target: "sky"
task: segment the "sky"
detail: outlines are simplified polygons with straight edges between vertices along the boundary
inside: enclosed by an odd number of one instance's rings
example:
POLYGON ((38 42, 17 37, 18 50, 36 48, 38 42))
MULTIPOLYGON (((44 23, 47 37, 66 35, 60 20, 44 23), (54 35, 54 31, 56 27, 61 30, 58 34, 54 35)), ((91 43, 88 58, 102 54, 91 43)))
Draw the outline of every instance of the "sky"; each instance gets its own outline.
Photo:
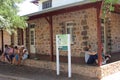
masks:
MULTIPOLYGON (((20 8, 19 10, 21 11, 17 14, 21 16, 28 14, 36 12, 40 10, 40 9, 41 8, 36 5, 30 2, 33 0, 25 0, 24 2, 18 5, 20 8)), ((53 3, 54 7, 62 5, 68 4, 79 1, 84 1, 82 0, 54 0, 54 5, 53 3), (67 2, 68 1, 70 2, 67 2), (68 3, 65 3, 66 2, 68 3)))
POLYGON ((20 12, 17 14, 21 16, 24 15, 29 14, 35 12, 37 12, 39 8, 37 8, 39 7, 30 2, 32 0, 25 0, 23 3, 19 4, 18 4, 20 12))

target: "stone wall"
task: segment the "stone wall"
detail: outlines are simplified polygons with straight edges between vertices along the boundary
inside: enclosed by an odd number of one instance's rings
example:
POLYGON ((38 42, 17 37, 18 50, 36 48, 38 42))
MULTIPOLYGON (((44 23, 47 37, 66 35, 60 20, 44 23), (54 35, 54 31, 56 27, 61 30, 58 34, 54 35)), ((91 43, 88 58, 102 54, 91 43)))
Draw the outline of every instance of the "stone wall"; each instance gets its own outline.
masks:
MULTIPOLYGON (((120 61, 116 61, 118 62, 115 62, 108 64, 100 66, 101 67, 95 66, 90 66, 83 64, 85 65, 73 64, 72 65, 72 73, 74 73, 86 76, 92 77, 96 77, 101 80, 102 80, 106 77, 114 74, 118 72, 120 72, 120 61)), ((42 68, 47 69, 56 70, 56 62, 45 61, 41 61, 37 60, 39 61, 35 60, 26 60, 24 64, 25 65, 33 67, 42 68)), ((68 72, 68 64, 66 63, 60 63, 60 71, 67 72, 68 72)), ((115 78, 118 76, 113 76, 115 78)), ((118 78, 117 80, 119 80, 118 78)))
MULTIPOLYGON (((5 46, 5 44, 10 45, 11 43, 11 36, 7 31, 3 31, 3 38, 4 42, 3 40, 5 46)), ((2 50, 2 37, 1 39, 2 35, 0 30, 0 50, 2 50)))
POLYGON ((120 14, 118 14, 112 13, 110 17, 111 29, 111 38, 112 42, 111 40, 112 48, 112 50, 111 48, 112 52, 120 52, 120 14))
MULTIPOLYGON (((82 55, 80 56, 85 55, 82 52, 83 49, 87 43, 92 45, 92 47, 95 51, 97 48, 97 32, 96 28, 97 24, 96 11, 94 8, 90 8, 90 9, 83 10, 67 13, 62 14, 54 16, 53 17, 53 24, 54 24, 53 28, 54 48, 54 53, 56 53, 56 46, 55 48, 56 44, 55 46, 56 41, 55 43, 56 39, 55 38, 57 37, 54 37, 58 34, 64 34, 64 30, 66 30, 65 23, 69 21, 74 21, 72 22, 76 24, 73 27, 73 36, 74 40, 72 45, 71 43, 72 54, 70 55, 74 56, 78 56, 82 55)), ((67 55, 67 52, 63 51, 61 51, 61 55, 67 55)))
MULTIPOLYGON (((96 10, 95 8, 92 8, 88 9, 72 12, 56 15, 53 16, 53 38, 54 54, 56 54, 56 39, 55 39, 57 34, 64 34, 66 29, 67 28, 63 25, 68 21, 72 21, 76 24, 73 27, 73 34, 74 40, 72 45, 71 43, 72 51, 72 56, 84 56, 83 52, 82 54, 83 48, 84 48, 86 44, 91 44, 93 49, 96 50, 97 50, 97 31, 96 27, 97 25, 96 10), (86 35, 86 36, 84 35, 85 33, 86 35)), ((45 54, 49 55, 50 53, 50 28, 48 22, 44 19, 46 18, 39 18, 41 19, 37 19, 29 21, 29 23, 34 23, 36 24, 35 29, 35 33, 36 31, 35 36, 36 36, 35 39, 36 44, 35 42, 35 44, 37 53, 41 54, 45 54)), ((66 51, 62 51, 60 55, 67 55, 67 52, 66 51)))
MULTIPOLYGON (((78 74, 91 77, 95 77, 100 78, 101 76, 101 72, 99 67, 95 66, 81 65, 76 64, 72 64, 72 73, 78 74)), ((47 69, 56 70, 56 62, 45 61, 41 61, 37 60, 39 61, 35 60, 26 60, 24 64, 24 65, 38 68, 42 68, 47 69)), ((64 72, 68 72, 68 64, 66 63, 60 63, 60 71, 64 72)))
POLYGON ((3 33, 4 35, 3 39, 4 37, 3 41, 4 39, 4 44, 5 44, 11 45, 11 36, 8 32, 4 31, 3 33))
POLYGON ((14 33, 14 45, 18 45, 18 37, 17 33, 14 33))
POLYGON ((50 46, 50 27, 47 21, 43 18, 41 19, 36 20, 39 22, 36 23, 35 32, 35 40, 36 38, 35 42, 36 48, 36 52, 41 54, 45 54, 49 55, 50 53, 50 49, 51 51, 50 46))
POLYGON ((114 73, 120 72, 120 61, 117 61, 115 62, 101 66, 100 69, 101 67, 101 77, 105 77, 111 75, 112 74, 116 74, 114 73))

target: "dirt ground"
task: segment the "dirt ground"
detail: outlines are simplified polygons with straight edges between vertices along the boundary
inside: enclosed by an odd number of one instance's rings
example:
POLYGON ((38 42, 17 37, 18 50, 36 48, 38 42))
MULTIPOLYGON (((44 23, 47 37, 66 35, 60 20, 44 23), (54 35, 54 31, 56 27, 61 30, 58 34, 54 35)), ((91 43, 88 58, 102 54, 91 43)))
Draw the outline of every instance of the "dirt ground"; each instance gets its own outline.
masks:
POLYGON ((61 72, 59 76, 56 75, 56 71, 44 69, 38 68, 29 67, 25 66, 17 66, 5 63, 0 62, 0 75, 6 75, 4 76, 9 78, 9 76, 18 77, 18 79, 12 79, 15 80, 22 80, 19 78, 25 78, 25 80, 27 79, 28 80, 99 80, 95 78, 92 78, 85 76, 74 74, 73 73, 71 79, 70 77, 69 79, 67 75, 69 74, 61 72))
MULTIPOLYGON (((98 80, 97 78, 93 78, 85 76, 74 74, 73 73, 71 78, 68 78, 68 74, 66 73, 61 72, 59 76, 56 75, 56 71, 46 69, 38 68, 31 67, 25 66, 16 66, 11 64, 0 62, 0 75, 0 80, 98 80), (9 76, 12 76, 12 78, 10 77, 9 79, 9 76), (2 75, 4 75, 4 77, 1 76, 2 75), (15 77, 17 78, 14 78, 15 77)), ((110 55, 112 56, 109 63, 114 62, 120 60, 120 53, 115 53, 110 55)))

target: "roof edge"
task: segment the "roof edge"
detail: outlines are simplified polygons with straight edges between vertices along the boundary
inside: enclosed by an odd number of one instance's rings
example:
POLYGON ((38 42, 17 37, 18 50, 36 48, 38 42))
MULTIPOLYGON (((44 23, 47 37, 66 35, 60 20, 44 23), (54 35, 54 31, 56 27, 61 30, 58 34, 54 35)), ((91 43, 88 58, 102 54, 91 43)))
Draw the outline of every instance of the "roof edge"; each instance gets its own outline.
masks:
MULTIPOLYGON (((86 1, 81 1, 69 4, 65 5, 52 8, 50 8, 40 11, 28 14, 22 16, 28 16, 28 17, 37 15, 46 13, 58 10, 71 7, 75 6, 82 5, 90 3, 95 3, 93 1, 89 0, 84 0, 86 1)), ((102 0, 98 0, 100 1, 102 0)))

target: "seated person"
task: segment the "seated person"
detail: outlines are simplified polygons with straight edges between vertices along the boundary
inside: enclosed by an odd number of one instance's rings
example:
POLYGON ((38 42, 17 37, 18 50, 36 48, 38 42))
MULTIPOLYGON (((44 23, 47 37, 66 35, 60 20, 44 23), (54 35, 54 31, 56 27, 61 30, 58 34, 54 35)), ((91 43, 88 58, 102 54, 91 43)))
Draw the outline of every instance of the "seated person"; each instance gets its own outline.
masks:
POLYGON ((23 49, 23 52, 22 59, 21 63, 24 64, 24 61, 28 58, 29 54, 27 49, 23 49))
POLYGON ((23 52, 22 60, 24 60, 28 58, 28 53, 27 49, 24 49, 23 52))
MULTIPOLYGON (((97 52, 91 50, 91 46, 90 44, 87 48, 86 46, 85 53, 85 61, 87 64, 91 64, 95 63, 98 64, 98 56, 97 52)), ((102 64, 106 64, 106 61, 110 59, 108 59, 109 57, 105 55, 103 56, 102 54, 102 64)))
POLYGON ((5 48, 3 54, 1 56, 0 60, 4 62, 5 61, 6 63, 6 59, 8 63, 10 60, 9 55, 9 51, 10 49, 8 45, 6 43, 5 48))
POLYGON ((10 45, 9 48, 9 54, 8 52, 10 61, 9 61, 11 64, 15 55, 14 54, 14 49, 13 45, 10 45))
POLYGON ((96 63, 98 64, 98 56, 96 52, 92 51, 91 50, 91 45, 89 45, 89 46, 85 48, 85 61, 87 64, 91 64, 96 63))
POLYGON ((107 61, 108 60, 112 57, 111 56, 110 54, 105 54, 103 48, 102 49, 102 53, 103 51, 102 55, 102 59, 107 61))
POLYGON ((15 46, 14 49, 14 53, 15 57, 14 57, 12 62, 13 64, 18 65, 20 64, 20 55, 19 50, 17 46, 15 46))

